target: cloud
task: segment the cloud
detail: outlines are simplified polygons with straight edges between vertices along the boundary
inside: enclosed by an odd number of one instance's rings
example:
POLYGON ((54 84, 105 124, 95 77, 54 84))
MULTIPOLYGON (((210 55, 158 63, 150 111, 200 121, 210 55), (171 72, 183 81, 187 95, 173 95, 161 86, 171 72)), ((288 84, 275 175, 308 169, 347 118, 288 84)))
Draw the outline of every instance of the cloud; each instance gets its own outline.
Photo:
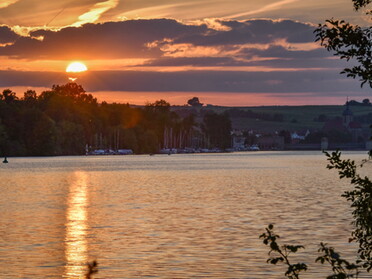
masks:
POLYGON ((0 4, 0 9, 5 8, 19 1, 17 0, 3 0, 0 4))
POLYGON ((348 90, 351 92, 356 90, 360 90, 359 85, 354 81, 347 79, 340 75, 333 69, 329 70, 276 71, 264 72, 230 71, 212 71, 208 70, 171 72, 133 71, 116 71, 94 72, 79 81, 86 85, 86 88, 91 91, 101 91, 105 90, 116 91, 138 91, 161 92, 178 92, 182 91, 191 92, 249 92, 262 93, 267 92, 282 93, 305 92, 335 92, 348 90))
MULTIPOLYGON (((305 70, 299 71, 280 71, 260 72, 254 71, 250 72, 246 71, 214 71, 208 70, 168 72, 138 71, 99 71, 91 72, 79 78, 77 82, 82 84, 89 91, 121 91, 178 92, 239 92, 246 93, 253 92, 257 93, 262 92, 284 93, 303 92, 324 92, 353 91, 360 90, 359 86, 355 81, 347 79, 337 73, 334 69, 326 70, 305 70)), ((8 71, 0 71, 0 87, 24 86, 49 87, 54 84, 68 83, 68 77, 65 73, 49 72, 30 72, 8 71)))
POLYGON ((72 26, 79 27, 87 23, 93 23, 97 21, 103 13, 104 13, 111 9, 116 7, 118 5, 119 1, 120 0, 106 0, 108 1, 96 3, 89 11, 79 16, 79 21, 78 21, 71 25, 72 26))
POLYGON ((312 1, 278 0, 251 1, 233 0, 185 0, 181 1, 167 0, 144 0, 118 1, 117 6, 113 0, 61 0, 57 1, 45 0, 0 0, 0 23, 12 26, 18 25, 24 27, 30 27, 43 26, 50 22, 50 26, 58 28, 66 27, 78 22, 93 22, 77 19, 82 15, 88 13, 90 20, 98 14, 98 22, 116 21, 124 19, 153 18, 174 18, 182 20, 198 20, 206 18, 225 18, 244 19, 262 17, 275 19, 288 18, 315 23, 319 23, 330 17, 344 19, 360 25, 368 25, 368 20, 362 17, 357 13, 353 13, 351 4, 347 0, 327 1, 316 0, 312 1))
POLYGON ((6 70, 2 70, 0 73, 0 87, 9 88, 19 86, 45 87, 49 88, 54 84, 63 84, 67 83, 68 79, 64 73, 48 72, 42 72, 22 71, 6 70))
POLYGON ((22 37, 13 44, 0 48, 0 56, 10 56, 14 58, 24 58, 33 60, 44 59, 62 60, 67 59, 107 59, 140 58, 183 57, 225 57, 241 55, 249 48, 266 49, 272 46, 279 45, 298 50, 314 43, 313 26, 288 20, 275 21, 269 20, 251 20, 247 21, 217 20, 195 24, 186 24, 172 19, 154 19, 150 20, 131 20, 119 22, 110 22, 95 24, 86 24, 80 27, 67 27, 58 31, 42 30, 31 32, 29 37, 22 37))
POLYGON ((166 67, 187 66, 202 67, 217 66, 242 66, 247 64, 239 61, 238 61, 231 57, 175 57, 177 58, 169 57, 165 57, 161 59, 155 59, 149 60, 143 64, 146 66, 166 67))
POLYGON ((298 2, 298 0, 280 0, 282 1, 275 2, 264 6, 258 9, 245 12, 236 13, 228 16, 226 17, 233 18, 237 18, 249 16, 267 12, 267 11, 276 10, 277 10, 283 7, 282 6, 296 2, 298 2))
POLYGON ((185 34, 177 38, 173 41, 175 44, 180 43, 190 43, 194 45, 231 45, 254 44, 265 44, 274 42, 281 39, 285 39, 289 43, 297 43, 314 42, 313 30, 314 32, 314 26, 290 20, 281 20, 277 21, 269 20, 249 20, 245 21, 227 20, 217 20, 216 21, 223 26, 227 27, 229 31, 219 30, 211 30, 207 33, 191 34, 185 34))
POLYGON ((6 26, 0 26, 0 47, 2 43, 3 44, 7 44, 14 43, 15 41, 19 36, 8 27, 6 26))
POLYGON ((159 49, 147 47, 150 43, 167 38, 174 38, 182 34, 202 33, 207 30, 206 26, 197 26, 185 25, 175 20, 163 19, 156 19, 154 20, 135 20, 120 22, 110 22, 99 24, 86 24, 81 27, 70 27, 62 29, 58 31, 40 30, 30 33, 31 37, 27 37, 23 37, 13 45, 0 48, 0 56, 11 56, 15 58, 40 59, 54 59, 58 60, 69 59, 98 59, 141 58, 152 57, 162 55, 159 49), (44 37, 42 42, 32 38, 32 37, 44 37))

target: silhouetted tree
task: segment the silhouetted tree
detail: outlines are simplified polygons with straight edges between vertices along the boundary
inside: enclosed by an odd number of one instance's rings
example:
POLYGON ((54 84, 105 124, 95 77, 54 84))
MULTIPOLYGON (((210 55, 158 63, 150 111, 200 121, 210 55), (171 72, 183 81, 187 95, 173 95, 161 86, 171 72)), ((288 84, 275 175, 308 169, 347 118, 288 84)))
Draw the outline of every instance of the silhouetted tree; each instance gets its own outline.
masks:
POLYGON ((27 90, 24 94, 23 100, 27 106, 31 106, 36 104, 37 102, 37 95, 35 91, 33 90, 27 90))
MULTIPOLYGON (((363 28, 359 26, 355 26, 343 20, 328 19, 325 24, 319 24, 319 27, 315 30, 316 40, 321 42, 321 45, 342 59, 356 61, 357 65, 350 68, 345 68, 341 73, 345 74, 349 77, 356 78, 358 77, 362 86, 366 83, 372 88, 372 28, 371 26, 363 28)), ((366 7, 371 3, 371 0, 353 0, 355 10, 357 11, 366 7)), ((372 14, 371 10, 367 10, 365 15, 369 16, 372 14)))
POLYGON ((227 113, 220 114, 214 113, 208 113, 203 117, 204 130, 207 137, 209 141, 210 147, 214 148, 218 148, 225 149, 231 147, 231 121, 227 113))
POLYGON ((138 153, 155 153, 162 147, 175 148, 183 148, 192 143, 190 139, 195 125, 194 115, 187 114, 182 117, 172 110, 170 104, 164 100, 161 100, 148 104, 143 108, 138 107, 134 108, 126 104, 109 104, 105 102, 99 103, 91 94, 87 94, 81 85, 74 83, 70 83, 63 85, 55 85, 49 90, 44 91, 38 96, 34 90, 27 90, 21 99, 17 97, 15 92, 9 89, 4 90, 0 95, 0 155, 16 156, 61 155, 72 155, 85 154, 86 146, 90 149, 102 148, 107 149, 131 149, 138 153))
POLYGON ((7 151, 7 147, 8 137, 6 131, 6 127, 3 125, 2 124, 0 120, 0 155, 4 156, 9 155, 5 152, 7 151))
POLYGON ((367 106, 370 106, 371 104, 369 99, 367 98, 365 99, 363 99, 362 103, 367 106))
POLYGON ((198 97, 194 97, 190 99, 189 99, 187 103, 191 106, 194 107, 199 107, 203 106, 202 102, 201 104, 198 97))
POLYGON ((5 101, 8 104, 12 103, 17 100, 18 100, 17 95, 16 97, 16 93, 9 89, 5 89, 0 96, 0 99, 5 101))

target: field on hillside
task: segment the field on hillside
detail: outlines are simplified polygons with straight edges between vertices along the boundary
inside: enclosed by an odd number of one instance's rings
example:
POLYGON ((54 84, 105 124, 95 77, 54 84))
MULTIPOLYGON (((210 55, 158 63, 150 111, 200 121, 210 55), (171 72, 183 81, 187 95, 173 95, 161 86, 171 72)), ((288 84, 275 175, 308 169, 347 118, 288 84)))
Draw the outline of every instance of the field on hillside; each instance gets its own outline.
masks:
MULTIPOLYGON (((250 112, 250 117, 235 116, 231 116, 232 125, 234 129, 245 130, 254 130, 262 132, 268 132, 284 130, 294 131, 307 130, 305 129, 315 130, 320 129, 324 126, 324 121, 315 121, 321 116, 330 119, 337 117, 342 117, 342 114, 346 107, 344 106, 273 106, 251 107, 229 107, 210 106, 201 108, 201 111, 211 110, 217 113, 222 113, 226 111, 233 115, 246 112, 250 112), (262 119, 266 117, 251 117, 256 114, 270 117, 273 118, 268 120, 262 119), (276 115, 281 117, 279 118, 274 116, 276 115), (274 121, 278 119, 282 121, 274 121)), ((372 106, 349 106, 355 117, 372 113, 372 106)), ((372 122, 361 124, 365 127, 368 127, 372 122)))

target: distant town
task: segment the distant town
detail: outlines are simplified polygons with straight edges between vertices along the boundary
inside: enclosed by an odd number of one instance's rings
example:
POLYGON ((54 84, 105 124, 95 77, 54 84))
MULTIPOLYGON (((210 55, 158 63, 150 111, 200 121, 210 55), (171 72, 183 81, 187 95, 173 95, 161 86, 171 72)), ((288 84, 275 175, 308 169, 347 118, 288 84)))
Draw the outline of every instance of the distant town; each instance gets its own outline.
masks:
MULTIPOLYGON (((365 99, 360 102, 353 100, 345 100, 345 105, 333 106, 288 106, 248 107, 232 108, 209 105, 203 106, 196 101, 189 102, 194 109, 194 114, 199 116, 200 120, 204 115, 214 111, 228 115, 231 121, 231 148, 228 150, 237 151, 272 150, 325 150, 330 149, 353 150, 370 150, 372 147, 371 143, 372 105, 368 99, 365 99)), ((174 108, 174 110, 182 113, 182 109, 174 108)))

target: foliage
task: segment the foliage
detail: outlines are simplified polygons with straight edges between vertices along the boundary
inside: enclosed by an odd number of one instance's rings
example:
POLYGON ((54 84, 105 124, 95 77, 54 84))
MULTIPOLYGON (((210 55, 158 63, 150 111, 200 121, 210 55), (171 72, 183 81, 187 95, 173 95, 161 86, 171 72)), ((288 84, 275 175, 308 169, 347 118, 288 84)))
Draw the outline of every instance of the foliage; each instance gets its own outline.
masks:
POLYGON ((346 260, 341 258, 340 254, 335 251, 333 247, 327 247, 327 245, 321 242, 318 252, 322 252, 324 254, 316 259, 316 262, 319 262, 323 264, 326 262, 330 264, 332 268, 333 274, 327 277, 327 279, 337 279, 354 278, 358 278, 359 273, 358 269, 360 266, 354 263, 350 263, 346 260))
MULTIPOLYGON (((352 191, 346 191, 342 196, 351 202, 351 207, 353 210, 352 214, 354 219, 352 223, 354 227, 351 240, 357 242, 359 246, 358 253, 360 258, 357 263, 361 263, 363 268, 369 271, 372 269, 372 181, 367 176, 361 177, 357 172, 357 166, 354 160, 341 160, 341 154, 338 150, 330 154, 326 152, 329 163, 327 167, 329 169, 337 169, 340 179, 348 178, 355 187, 352 191)), ((371 150, 370 155, 371 157, 371 150)))
POLYGON ((359 10, 361 8, 365 7, 372 2, 371 0, 353 0, 353 3, 355 10, 359 10))
MULTIPOLYGON (((345 68, 341 73, 346 74, 347 77, 358 78, 362 86, 367 83, 372 88, 372 28, 371 26, 363 28, 359 26, 355 26, 343 20, 328 19, 325 24, 319 24, 318 28, 315 31, 316 37, 316 41, 320 41, 322 46, 323 46, 329 51, 331 51, 342 59, 356 61, 358 64, 350 68, 345 68)), ((353 0, 355 10, 367 7, 371 2, 371 0, 353 0)), ((365 15, 372 15, 371 10, 367 10, 365 15)))
POLYGON ((231 147, 231 121, 227 113, 221 114, 212 113, 208 113, 204 115, 203 121, 205 134, 208 137, 209 147, 225 149, 231 147))
POLYGON ((98 273, 98 265, 97 261, 94 261, 87 263, 87 270, 88 268, 87 272, 85 276, 86 279, 91 279, 93 274, 98 273))
POLYGON ((5 126, 1 124, 1 120, 0 123, 0 152, 5 155, 4 156, 8 155, 6 153, 7 146, 6 145, 8 141, 8 138, 6 133, 5 126))
MULTIPOLYGON (((136 153, 156 153, 162 148, 178 148, 193 147, 193 142, 198 142, 198 147, 203 148, 207 147, 201 139, 206 138, 201 129, 196 129, 198 124, 194 115, 189 113, 182 116, 171 109, 171 105, 163 99, 148 104, 144 107, 132 107, 127 104, 109 104, 105 102, 99 103, 91 94, 87 94, 81 85, 74 83, 70 83, 63 85, 54 85, 50 90, 44 91, 38 96, 35 91, 29 90, 24 93, 23 98, 18 98, 15 92, 7 88, 0 95, 0 156, 33 156, 56 155, 78 155, 85 154, 87 146, 89 150, 100 149, 131 149, 136 153)), ((209 132, 213 131, 218 132, 218 127, 221 123, 222 132, 224 142, 218 139, 213 143, 220 147, 228 146, 231 126, 228 117, 216 114, 216 118, 222 121, 204 122, 204 129, 209 132)), ((212 141, 216 140, 211 136, 212 141)))
MULTIPOLYGON (((318 251, 324 254, 315 260, 322 263, 329 263, 332 268, 333 274, 326 279, 358 278, 360 268, 368 272, 372 269, 372 181, 366 176, 363 177, 357 173, 357 166, 355 161, 349 159, 345 160, 341 159, 341 151, 336 151, 331 153, 325 152, 328 162, 327 169, 337 169, 340 179, 349 179, 354 188, 350 191, 345 191, 342 196, 348 200, 351 204, 353 219, 352 223, 354 227, 352 232, 352 236, 349 240, 357 243, 359 247, 358 252, 358 258, 356 263, 351 263, 341 257, 333 248, 321 243, 318 251)), ((327 50, 332 51, 342 59, 346 59, 348 61, 352 59, 357 61, 357 65, 352 68, 346 68, 340 73, 346 73, 348 77, 354 78, 359 77, 362 86, 367 83, 372 88, 372 27, 363 28, 349 24, 344 21, 334 20, 326 20, 326 24, 321 25, 315 30, 316 38, 327 50)), ((278 251, 278 246, 276 242, 277 235, 272 232, 273 226, 270 224, 266 234, 261 235, 264 239, 264 244, 275 243, 270 251, 278 251)), ((355 11, 368 6, 372 1, 370 0, 353 0, 355 11)), ((364 99, 363 105, 370 105, 369 99, 364 99)), ((275 264, 280 261, 284 257, 281 257, 273 263, 275 264)), ((372 14, 371 9, 365 13, 368 15, 372 14)), ((372 149, 369 154, 369 161, 372 157, 372 149)), ((368 160, 364 160, 360 167, 362 167, 368 160)), ((285 275, 288 277, 288 270, 285 275)))
POLYGON ((203 103, 200 103, 199 99, 198 97, 194 97, 190 99, 189 99, 187 103, 191 106, 194 107, 202 107, 203 105, 203 103))
POLYGON ((367 98, 365 99, 363 99, 362 104, 367 106, 371 106, 372 104, 371 104, 369 99, 367 98))
POLYGON ((348 104, 350 106, 370 106, 372 105, 369 100, 370 99, 363 99, 362 102, 360 102, 353 100, 347 101, 346 104, 348 104))
POLYGON ((263 239, 263 244, 270 246, 269 256, 273 253, 277 256, 273 257, 270 257, 267 262, 275 265, 280 262, 284 263, 287 267, 287 271, 285 272, 285 276, 289 279, 298 279, 301 272, 307 270, 307 266, 305 263, 301 263, 291 264, 289 260, 290 254, 295 253, 300 249, 305 247, 301 245, 289 245, 285 244, 281 246, 278 244, 277 240, 279 236, 273 232, 274 227, 271 223, 266 229, 266 233, 264 233, 259 237, 263 239))
MULTIPOLYGON (((358 259, 355 263, 351 263, 341 257, 333 248, 321 243, 318 251, 324 253, 315 260, 321 263, 328 263, 332 268, 333 274, 327 277, 327 279, 358 278, 360 268, 368 272, 372 269, 372 181, 366 176, 362 177, 357 172, 357 166, 355 161, 348 159, 342 160, 340 151, 335 151, 331 153, 325 152, 328 162, 327 169, 337 169, 340 179, 349 179, 354 188, 349 191, 345 191, 342 196, 351 202, 353 219, 352 223, 354 227, 352 233, 352 237, 348 240, 358 243, 358 259)), ((293 247, 284 245, 280 249, 277 243, 278 236, 273 231, 273 226, 270 224, 265 233, 259 237, 264 239, 264 244, 270 245, 270 253, 275 252, 279 254, 279 257, 269 259, 268 262, 275 264, 283 261, 289 268, 285 274, 288 278, 299 278, 299 272, 304 269, 297 270, 296 277, 289 277, 288 272, 294 270, 293 266, 297 266, 289 263, 288 257, 289 255, 288 250, 295 253, 300 248, 304 246, 298 245, 293 247)), ((364 160, 360 167, 362 167, 369 160, 364 160)), ((372 150, 368 154, 372 157, 372 150)), ((297 265, 298 269, 303 266, 297 265)))

